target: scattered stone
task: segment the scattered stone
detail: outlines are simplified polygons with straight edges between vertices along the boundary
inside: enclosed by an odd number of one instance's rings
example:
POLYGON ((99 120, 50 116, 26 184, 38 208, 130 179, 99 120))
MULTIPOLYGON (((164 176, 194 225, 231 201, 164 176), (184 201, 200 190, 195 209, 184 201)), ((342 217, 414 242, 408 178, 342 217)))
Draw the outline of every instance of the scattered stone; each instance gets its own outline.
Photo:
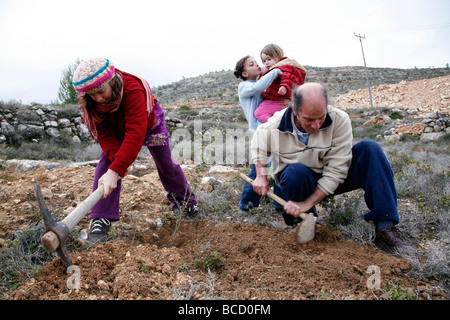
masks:
POLYGON ((97 283, 98 287, 102 290, 105 291, 109 291, 110 288, 108 284, 103 280, 99 280, 97 283))

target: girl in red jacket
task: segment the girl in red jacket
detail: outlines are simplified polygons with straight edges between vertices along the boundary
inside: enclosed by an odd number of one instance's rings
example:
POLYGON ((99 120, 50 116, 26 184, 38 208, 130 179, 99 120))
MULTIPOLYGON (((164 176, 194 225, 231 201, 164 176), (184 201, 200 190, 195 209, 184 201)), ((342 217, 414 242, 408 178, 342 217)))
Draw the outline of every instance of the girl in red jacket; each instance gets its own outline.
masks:
POLYGON ((75 71, 73 77, 73 85, 79 93, 78 99, 83 115, 83 120, 90 132, 93 139, 97 139, 102 149, 99 162, 96 168, 94 180, 93 190, 97 189, 98 185, 104 185, 104 197, 91 209, 90 218, 90 241, 93 243, 105 241, 112 221, 119 220, 119 201, 121 186, 120 177, 124 177, 137 156, 143 145, 147 146, 155 162, 159 176, 174 210, 183 210, 188 217, 195 218, 200 217, 195 196, 180 166, 172 157, 169 141, 169 135, 165 125, 164 114, 156 99, 152 94, 149 84, 143 79, 117 69, 107 58, 96 58, 81 62, 75 71))
POLYGON ((262 49, 261 54, 261 59, 267 70, 263 73, 261 77, 275 68, 280 69, 283 73, 281 77, 279 77, 273 81, 271 86, 265 90, 262 94, 264 100, 254 112, 255 117, 260 121, 264 123, 276 112, 282 110, 290 104, 292 92, 293 88, 304 83, 306 74, 305 68, 295 60, 284 57, 283 50, 277 45, 273 44, 269 44, 262 49))

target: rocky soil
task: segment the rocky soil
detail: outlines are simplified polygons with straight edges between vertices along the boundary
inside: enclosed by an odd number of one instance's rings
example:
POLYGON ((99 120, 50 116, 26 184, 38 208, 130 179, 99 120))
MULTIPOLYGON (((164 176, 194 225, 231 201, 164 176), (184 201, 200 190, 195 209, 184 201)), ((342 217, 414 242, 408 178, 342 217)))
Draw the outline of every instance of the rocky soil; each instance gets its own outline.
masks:
MULTIPOLYGON (((382 108, 401 109, 419 117, 425 117, 437 111, 448 114, 450 111, 450 76, 443 76, 436 78, 412 81, 402 81, 396 84, 383 84, 375 87, 371 87, 372 99, 374 108, 382 108)), ((336 100, 336 106, 343 110, 363 108, 371 108, 370 103, 369 90, 366 88, 352 91, 339 96, 336 100)))
POLYGON ((446 133, 450 133, 450 76, 444 76, 435 78, 413 81, 402 81, 396 84, 384 84, 377 86, 371 88, 372 100, 372 106, 368 89, 363 89, 355 90, 340 96, 336 99, 336 106, 341 109, 345 110, 354 109, 370 109, 363 115, 371 117, 362 126, 380 124, 382 125, 392 121, 387 115, 383 115, 380 110, 387 109, 392 112, 396 112, 402 118, 407 116, 417 119, 407 123, 401 120, 396 121, 396 122, 391 130, 391 134, 387 135, 386 139, 394 141, 398 141, 404 133, 421 136, 421 140, 430 141, 443 137, 446 133))
MULTIPOLYGON (((364 246, 352 241, 343 240, 339 233, 330 231, 324 224, 317 227, 315 239, 310 243, 299 245, 294 240, 294 230, 285 227, 281 220, 269 226, 238 219, 234 216, 218 218, 208 215, 208 207, 199 204, 206 215, 205 221, 191 222, 180 219, 172 213, 156 171, 150 161, 145 170, 133 171, 123 181, 121 200, 121 220, 113 224, 109 242, 90 248, 78 240, 88 225, 87 217, 80 223, 71 237, 75 249, 69 253, 73 263, 78 269, 69 275, 57 256, 37 274, 2 298, 22 300, 38 300, 183 299, 273 299, 277 300, 344 299, 391 299, 393 288, 401 289, 418 299, 447 299, 446 295, 432 284, 419 281, 407 274, 411 267, 407 259, 386 254, 371 246, 364 246), (74 282, 74 276, 79 276, 79 282, 74 282), (374 281, 378 275, 379 287, 374 281)), ((0 250, 7 250, 7 239, 12 239, 15 233, 30 229, 41 220, 34 190, 34 178, 38 181, 44 193, 48 207, 60 220, 90 194, 95 167, 87 165, 49 169, 42 167, 25 173, 11 168, 3 171, 0 180, 0 250)), ((440 78, 373 87, 373 96, 377 107, 393 107, 416 114, 420 121, 425 113, 439 112, 449 114, 450 77, 440 78)), ((209 193, 215 186, 204 182, 203 177, 213 177, 222 181, 224 190, 235 190, 230 204, 237 209, 239 194, 236 184, 238 167, 222 171, 192 166, 184 166, 186 175, 197 192, 209 193)), ((336 105, 341 108, 370 108, 365 90, 358 90, 339 97, 336 105)))
MULTIPOLYGON (((416 280, 407 275, 410 265, 407 260, 385 254, 373 247, 365 247, 351 241, 343 241, 339 233, 330 231, 324 226, 318 227, 315 239, 308 244, 298 245, 294 239, 294 231, 283 227, 267 227, 254 224, 206 219, 200 222, 179 221, 169 213, 169 205, 154 169, 150 169, 148 174, 138 177, 130 175, 124 179, 122 199, 122 220, 114 224, 112 233, 115 240, 89 249, 83 246, 70 254, 73 264, 80 268, 80 287, 70 289, 70 278, 58 257, 43 268, 39 276, 31 278, 10 295, 14 299, 233 299, 369 299, 387 297, 385 283, 395 279, 412 292, 419 290, 422 297, 443 298, 431 286, 416 280), (207 271, 195 266, 197 261, 202 259, 217 251, 224 260, 224 269, 207 271), (375 265, 380 268, 382 284, 380 289, 369 289, 366 284, 373 272, 368 272, 369 267, 375 265)), ((0 228, 4 238, 19 230, 25 230, 41 217, 35 200, 33 180, 38 179, 51 211, 66 214, 88 196, 95 169, 91 166, 51 170, 38 170, 30 174, 16 174, 16 179, 1 181, 3 203, 0 208, 0 228)), ((79 224, 75 237, 79 234, 82 228, 87 228, 88 223, 86 219, 79 224)), ((186 170, 189 181, 195 180, 196 170, 186 170)))

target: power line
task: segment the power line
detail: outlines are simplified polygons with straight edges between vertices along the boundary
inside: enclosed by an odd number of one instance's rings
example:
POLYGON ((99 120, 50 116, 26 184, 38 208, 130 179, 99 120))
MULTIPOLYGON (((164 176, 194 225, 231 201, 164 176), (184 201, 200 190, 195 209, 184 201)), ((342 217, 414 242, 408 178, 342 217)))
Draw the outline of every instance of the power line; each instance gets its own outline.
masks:
POLYGON ((368 74, 365 57, 363 48, 362 39, 365 39, 365 35, 363 36, 362 37, 359 33, 357 36, 355 32, 354 35, 354 36, 358 38, 360 38, 359 39, 361 46, 363 58, 365 70, 367 84, 369 92, 370 102, 372 110, 373 108, 372 96, 371 91, 370 84, 368 74))

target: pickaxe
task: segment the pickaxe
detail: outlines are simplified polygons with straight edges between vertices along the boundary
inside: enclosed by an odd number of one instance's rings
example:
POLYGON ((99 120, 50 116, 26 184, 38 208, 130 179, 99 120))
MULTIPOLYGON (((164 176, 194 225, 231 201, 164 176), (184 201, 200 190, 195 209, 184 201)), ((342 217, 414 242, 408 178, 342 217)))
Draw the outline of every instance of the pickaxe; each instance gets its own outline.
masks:
POLYGON ((87 198, 80 204, 68 215, 61 221, 56 223, 55 222, 48 209, 43 196, 37 179, 34 179, 36 196, 43 218, 46 232, 41 239, 41 243, 48 252, 56 252, 67 269, 72 263, 66 248, 66 239, 70 233, 89 211, 103 196, 103 185, 101 185, 87 198))
MULTIPOLYGON (((314 238, 315 234, 315 226, 317 218, 311 213, 301 213, 299 217, 303 219, 302 220, 297 228, 296 232, 296 236, 297 242, 301 244, 306 243, 310 241, 314 238)), ((276 195, 269 189, 267 195, 273 200, 279 203, 280 205, 285 206, 287 202, 283 199, 276 195)), ((240 172, 240 177, 249 184, 253 186, 253 180, 247 176, 240 172)))

